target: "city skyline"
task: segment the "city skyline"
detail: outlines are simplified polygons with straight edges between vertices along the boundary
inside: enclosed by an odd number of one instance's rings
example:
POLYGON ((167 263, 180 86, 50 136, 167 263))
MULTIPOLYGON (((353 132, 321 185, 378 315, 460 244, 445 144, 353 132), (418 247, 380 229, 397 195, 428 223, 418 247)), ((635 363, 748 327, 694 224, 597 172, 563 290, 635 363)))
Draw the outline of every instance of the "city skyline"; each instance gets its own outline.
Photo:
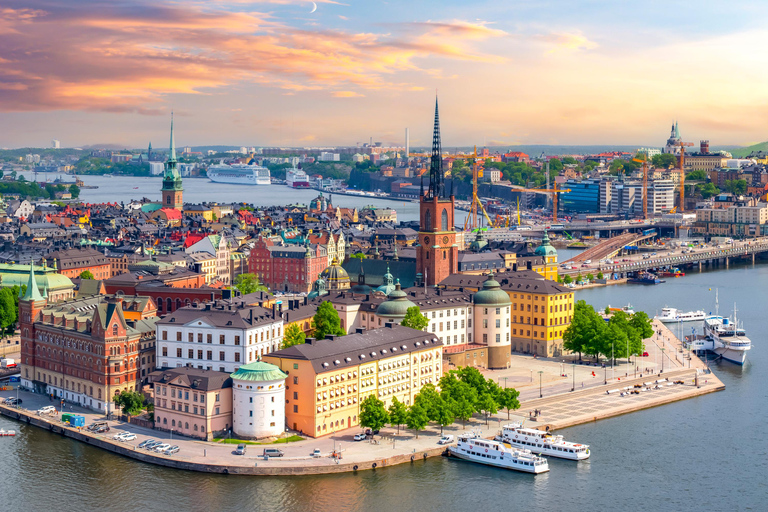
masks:
POLYGON ((444 146, 636 144, 662 146, 671 121, 679 120, 684 140, 710 139, 713 145, 746 145, 764 140, 761 116, 768 104, 760 86, 767 78, 759 56, 748 49, 763 46, 768 32, 759 22, 768 7, 745 2, 730 2, 727 7, 682 2, 672 10, 668 3, 650 2, 635 6, 615 6, 605 1, 581 7, 558 1, 536 4, 489 1, 471 4, 452 2, 408 4, 398 1, 359 5, 320 0, 314 13, 311 1, 274 0, 261 2, 223 0, 211 3, 137 2, 113 5, 85 1, 75 5, 45 0, 8 1, 0 12, 0 109, 9 129, 0 138, 0 147, 43 147, 58 138, 64 147, 109 143, 137 147, 164 140, 171 109, 179 116, 178 145, 226 144, 299 146, 344 145, 373 141, 400 142, 409 126, 412 146, 428 146, 431 132, 428 119, 436 89, 441 97, 444 146))

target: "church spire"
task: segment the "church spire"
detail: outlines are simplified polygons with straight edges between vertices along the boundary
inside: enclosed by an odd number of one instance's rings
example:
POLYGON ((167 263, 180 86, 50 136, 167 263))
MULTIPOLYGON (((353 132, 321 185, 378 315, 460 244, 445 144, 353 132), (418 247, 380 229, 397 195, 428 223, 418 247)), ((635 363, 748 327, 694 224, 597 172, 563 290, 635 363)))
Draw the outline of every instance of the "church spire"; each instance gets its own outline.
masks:
POLYGON ((32 260, 30 263, 30 269, 29 278, 26 291, 24 295, 21 300, 41 301, 45 299, 40 295, 37 283, 35 278, 34 271, 34 263, 32 260))
POLYGON ((675 128, 674 126, 675 137, 676 139, 680 139, 681 138, 680 135, 678 123, 679 122, 675 121, 675 128))
POLYGON ((436 95, 434 124, 431 161, 430 165, 429 186, 428 194, 429 198, 441 197, 444 193, 443 175, 442 168, 442 156, 440 134, 439 117, 438 100, 436 95))
POLYGON ((171 114, 171 118, 170 141, 170 151, 169 162, 176 162, 177 160, 175 148, 175 142, 173 128, 173 111, 171 114))

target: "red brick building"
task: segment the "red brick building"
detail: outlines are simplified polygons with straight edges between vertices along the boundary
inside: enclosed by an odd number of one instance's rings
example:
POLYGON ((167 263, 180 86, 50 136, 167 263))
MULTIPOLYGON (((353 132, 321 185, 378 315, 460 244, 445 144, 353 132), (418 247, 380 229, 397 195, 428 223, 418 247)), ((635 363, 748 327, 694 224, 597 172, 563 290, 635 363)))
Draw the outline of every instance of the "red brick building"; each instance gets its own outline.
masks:
POLYGON ((178 269, 167 275, 144 275, 140 273, 124 273, 106 280, 104 286, 107 293, 122 296, 137 295, 151 297, 157 306, 157 312, 162 315, 173 312, 182 307, 222 298, 223 290, 205 286, 203 275, 191 272, 185 269, 178 269))
POLYGON ((47 266, 56 267, 61 274, 71 278, 79 277, 82 272, 89 271, 93 274, 94 279, 108 279, 111 275, 111 264, 109 259, 102 253, 92 248, 71 248, 52 252, 46 256, 47 266))
POLYGON ((321 272, 328 266, 326 246, 319 244, 311 244, 307 246, 297 245, 277 245, 271 239, 259 237, 249 255, 249 272, 257 275, 262 283, 272 291, 309 292, 313 283, 321 272))

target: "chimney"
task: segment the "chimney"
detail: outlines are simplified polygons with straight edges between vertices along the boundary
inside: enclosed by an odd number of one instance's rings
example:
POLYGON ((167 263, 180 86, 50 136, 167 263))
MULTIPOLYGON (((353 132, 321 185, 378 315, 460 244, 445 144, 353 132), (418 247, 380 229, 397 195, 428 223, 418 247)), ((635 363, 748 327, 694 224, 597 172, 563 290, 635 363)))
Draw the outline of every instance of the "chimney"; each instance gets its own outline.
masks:
POLYGON ((330 334, 328 335, 327 335, 325 339, 333 341, 337 339, 339 337, 336 335, 330 334))
POLYGON ((387 322, 385 325, 386 328, 390 328, 390 329, 394 328, 395 324, 392 322, 387 322))
POLYGON ((365 332, 366 330, 365 328, 359 327, 355 329, 355 334, 361 334, 365 332))
POLYGON ((309 337, 305 339, 305 344, 309 345, 313 345, 315 343, 316 339, 312 337, 309 337))

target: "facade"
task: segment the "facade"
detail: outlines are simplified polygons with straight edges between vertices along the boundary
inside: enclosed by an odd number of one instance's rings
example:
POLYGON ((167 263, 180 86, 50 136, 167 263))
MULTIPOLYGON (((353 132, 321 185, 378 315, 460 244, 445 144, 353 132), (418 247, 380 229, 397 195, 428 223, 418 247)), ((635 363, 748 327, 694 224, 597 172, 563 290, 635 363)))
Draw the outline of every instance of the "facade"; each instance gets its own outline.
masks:
POLYGON ((49 304, 38 292, 34 272, 31 272, 27 293, 19 301, 21 340, 21 385, 34 391, 66 399, 95 410, 110 413, 115 409, 111 398, 124 390, 135 390, 140 381, 140 345, 148 339, 154 337, 154 323, 145 321, 155 316, 155 309, 146 307, 147 298, 123 298, 101 295, 49 304), (141 312, 136 314, 140 321, 128 321, 123 311, 134 308, 141 312))
POLYGON ((726 208, 701 208, 696 210, 696 220, 693 227, 693 232, 701 235, 714 236, 748 237, 753 236, 765 236, 768 231, 768 204, 760 203, 754 206, 740 205, 730 206, 726 208))
MULTIPOLYGON (((40 295, 46 297, 48 303, 52 303, 64 300, 71 299, 74 295, 74 285, 71 280, 67 277, 58 273, 54 268, 46 266, 34 266, 35 279, 40 295)), ((21 287, 28 284, 30 273, 30 266, 18 264, 0 264, 0 287, 11 287, 16 286, 21 287)))
POLYGON ((209 283, 217 280, 225 284, 230 284, 230 249, 226 237, 219 235, 208 235, 184 250, 189 255, 197 254, 202 256, 199 259, 200 262, 207 262, 202 264, 206 274, 210 276, 209 283), (205 254, 210 255, 209 259, 204 257, 205 254))
POLYGON ((250 252, 249 259, 249 272, 258 276, 261 282, 271 290, 276 290, 299 293, 311 291, 312 284, 327 265, 327 257, 326 248, 321 244, 299 245, 277 245, 271 238, 259 237, 250 252))
POLYGON ((320 340, 307 338, 307 342, 265 356, 263 360, 278 367, 287 374, 285 416, 288 427, 313 437, 324 436, 359 424, 360 403, 371 394, 377 397, 388 407, 394 397, 408 405, 425 384, 437 384, 442 374, 442 346, 432 334, 389 323, 384 328, 368 331, 363 330, 346 336, 320 340))
POLYGON ((58 269, 61 274, 69 278, 78 278, 83 271, 90 271, 93 275, 95 279, 107 279, 112 276, 110 260, 101 252, 91 248, 72 248, 56 251, 49 254, 46 258, 46 262, 50 266, 58 269))
POLYGON ((194 367, 231 373, 243 365, 257 360, 269 353, 279 350, 283 337, 283 321, 274 308, 270 310, 257 306, 248 306, 237 300, 226 301, 222 300, 199 305, 183 307, 164 317, 157 323, 157 366, 161 368, 194 367))
POLYGON ((162 207, 175 210, 181 212, 183 208, 183 189, 181 176, 179 172, 175 149, 175 141, 173 131, 173 117, 171 123, 170 148, 170 155, 166 167, 161 191, 162 199, 162 207))
POLYGON ((286 390, 285 383, 287 376, 277 366, 263 362, 253 362, 242 366, 231 375, 233 394, 233 433, 240 439, 261 438, 281 435, 285 430, 285 418, 286 390))
POLYGON ((562 196, 563 210, 567 212, 580 213, 598 213, 600 210, 600 179, 586 179, 582 180, 574 179, 570 179, 563 184, 562 188, 567 188, 572 191, 562 196))
POLYGON ((196 368, 174 368, 153 372, 149 377, 154 384, 154 412, 155 426, 157 430, 169 431, 190 437, 211 440, 218 435, 225 435, 232 427, 232 380, 228 373, 196 368))

